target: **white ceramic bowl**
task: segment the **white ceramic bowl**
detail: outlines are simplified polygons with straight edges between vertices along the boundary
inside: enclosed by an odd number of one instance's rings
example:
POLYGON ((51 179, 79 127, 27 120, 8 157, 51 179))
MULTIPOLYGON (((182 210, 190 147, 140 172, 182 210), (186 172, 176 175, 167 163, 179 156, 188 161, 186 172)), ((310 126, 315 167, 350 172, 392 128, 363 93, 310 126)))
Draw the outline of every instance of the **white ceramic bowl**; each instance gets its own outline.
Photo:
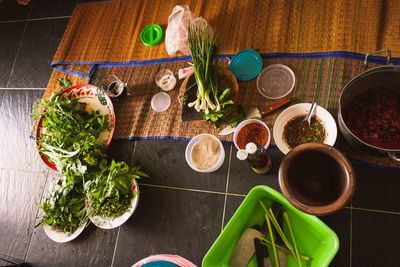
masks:
POLYGON ((45 223, 42 224, 44 231, 49 238, 54 241, 59 243, 63 243, 71 241, 79 236, 85 228, 87 223, 87 220, 86 222, 77 228, 74 232, 70 233, 65 233, 54 230, 50 226, 45 223))
POLYGON ((136 209, 138 205, 139 199, 139 189, 137 181, 134 179, 131 184, 131 190, 133 191, 137 191, 137 195, 132 198, 130 207, 129 208, 126 212, 117 217, 105 217, 97 215, 98 216, 89 217, 90 221, 95 225, 100 228, 105 229, 112 229, 117 227, 125 223, 132 215, 136 209))
MULTIPOLYGON (((286 124, 293 118, 299 115, 304 115, 304 116, 308 113, 312 103, 300 103, 291 106, 286 109, 280 113, 275 122, 273 129, 273 135, 275 143, 278 147, 280 151, 286 154, 291 150, 283 139, 283 131, 286 124)), ((323 143, 332 146, 334 145, 337 137, 337 128, 336 123, 334 119, 330 113, 325 109, 317 105, 314 113, 323 125, 326 131, 326 137, 323 143)))
POLYGON ((270 144, 271 138, 271 134, 269 129, 267 125, 263 122, 257 119, 247 119, 238 124, 234 131, 233 140, 236 148, 239 150, 239 148, 237 144, 237 136, 239 132, 244 126, 249 124, 252 123, 257 123, 264 126, 267 130, 268 134, 268 138, 267 142, 264 147, 267 150, 270 144))
POLYGON ((225 151, 223 147, 222 143, 216 136, 209 134, 200 134, 196 136, 188 143, 188 144, 185 151, 185 157, 188 164, 192 169, 198 172, 206 173, 210 173, 215 171, 219 169, 222 165, 224 161, 225 157, 225 151), (210 137, 217 141, 219 144, 220 150, 220 154, 218 159, 216 163, 211 167, 207 169, 203 169, 203 170, 196 168, 193 164, 191 158, 191 153, 194 146, 194 145, 204 137, 210 137))

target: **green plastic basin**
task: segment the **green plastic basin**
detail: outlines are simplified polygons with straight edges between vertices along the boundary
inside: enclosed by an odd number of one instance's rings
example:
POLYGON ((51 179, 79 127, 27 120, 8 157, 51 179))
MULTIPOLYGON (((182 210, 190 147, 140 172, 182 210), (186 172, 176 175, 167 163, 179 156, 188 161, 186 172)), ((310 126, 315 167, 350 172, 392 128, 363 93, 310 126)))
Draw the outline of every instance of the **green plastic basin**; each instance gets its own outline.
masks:
MULTIPOLYGON (((245 229, 250 228, 255 225, 262 225, 265 220, 265 213, 259 202, 261 200, 268 209, 273 202, 278 202, 287 211, 298 249, 300 254, 305 255, 311 258, 310 267, 319 267, 328 266, 331 261, 337 252, 339 247, 339 241, 335 232, 315 216, 303 213, 292 206, 285 198, 282 194, 266 186, 255 186, 248 194, 226 226, 207 253, 203 259, 202 267, 220 267, 229 266, 228 262, 237 243, 245 229)), ((286 255, 287 267, 298 266, 293 256, 286 255)), ((254 255, 248 265, 250 267, 257 266, 256 259, 254 255)), ((284 227, 285 234, 288 234, 287 227, 284 227)), ((269 248, 269 255, 273 255, 269 248)), ((305 260, 302 265, 307 266, 305 260)))

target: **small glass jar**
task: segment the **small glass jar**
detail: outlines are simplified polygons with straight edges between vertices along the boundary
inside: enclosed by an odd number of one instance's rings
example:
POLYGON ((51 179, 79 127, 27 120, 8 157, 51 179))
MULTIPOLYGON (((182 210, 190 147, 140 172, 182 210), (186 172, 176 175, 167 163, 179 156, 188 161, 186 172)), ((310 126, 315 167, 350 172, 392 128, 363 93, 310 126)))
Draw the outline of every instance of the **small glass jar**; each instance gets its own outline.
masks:
POLYGON ((112 74, 105 76, 101 81, 101 89, 103 89, 106 94, 111 98, 121 97, 125 91, 125 87, 127 85, 121 81, 118 77, 112 74))
POLYGON ((176 79, 172 71, 168 69, 161 69, 157 74, 155 78, 155 81, 158 87, 159 86, 162 90, 166 91, 169 91, 175 88, 176 83, 176 79))

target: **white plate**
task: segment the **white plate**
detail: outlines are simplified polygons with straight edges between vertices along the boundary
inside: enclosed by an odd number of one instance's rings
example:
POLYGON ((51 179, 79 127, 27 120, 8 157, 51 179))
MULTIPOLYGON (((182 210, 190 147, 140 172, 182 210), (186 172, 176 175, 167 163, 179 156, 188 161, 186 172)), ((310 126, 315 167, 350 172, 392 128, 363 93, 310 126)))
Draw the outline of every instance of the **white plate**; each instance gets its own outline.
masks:
MULTIPOLYGON (((282 152, 286 154, 291 150, 283 139, 283 131, 286 124, 293 118, 299 115, 306 115, 311 107, 311 103, 301 103, 290 106, 286 109, 280 113, 275 122, 273 129, 273 136, 275 143, 282 152)), ((327 135, 323 143, 333 146, 335 143, 337 135, 337 128, 336 123, 334 119, 330 113, 325 109, 317 105, 314 113, 323 125, 326 131, 327 135)))
POLYGON ((71 241, 80 235, 85 228, 87 223, 87 220, 84 224, 77 228, 74 232, 70 233, 65 233, 54 230, 50 226, 45 223, 42 224, 44 230, 47 236, 52 240, 59 243, 63 243, 71 241))
POLYGON ((137 192, 136 196, 132 199, 131 204, 128 210, 128 211, 117 217, 107 217, 97 216, 89 217, 89 218, 93 224, 100 228, 105 229, 112 229, 117 227, 123 224, 124 223, 131 217, 135 210, 138 204, 139 198, 139 189, 136 180, 133 180, 132 189, 132 191, 137 191, 137 192))

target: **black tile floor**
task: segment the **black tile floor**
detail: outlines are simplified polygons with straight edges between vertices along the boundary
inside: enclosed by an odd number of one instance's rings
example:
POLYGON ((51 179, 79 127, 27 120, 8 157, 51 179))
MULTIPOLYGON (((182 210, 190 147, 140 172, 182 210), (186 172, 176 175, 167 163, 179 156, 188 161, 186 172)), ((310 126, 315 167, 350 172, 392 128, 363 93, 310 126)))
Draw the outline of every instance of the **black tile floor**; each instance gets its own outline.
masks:
MULTIPOLYGON (((185 162, 184 153, 187 141, 113 141, 108 152, 115 158, 133 164, 141 164, 144 171, 150 174, 150 178, 141 180, 139 184, 141 192, 139 207, 126 224, 113 230, 102 230, 91 225, 75 240, 66 244, 59 244, 50 240, 40 227, 34 228, 35 218, 47 181, 59 177, 57 173, 48 169, 37 157, 33 141, 28 138, 32 122, 30 114, 34 101, 41 97, 51 73, 50 63, 77 1, 59 0, 34 0, 27 6, 19 6, 15 0, 4 0, 0 5, 0 135, 0 233, 0 254, 27 261, 34 266, 130 266, 139 260, 150 255, 162 253, 178 254, 200 266, 203 257, 218 235, 234 213, 249 190, 255 185, 263 184, 279 190, 277 171, 283 155, 276 149, 269 149, 274 169, 267 175, 257 175, 250 170, 247 164, 235 158, 236 149, 229 145, 225 145, 226 154, 225 163, 217 172, 210 174, 200 174, 191 170, 185 162)), ((400 172, 377 169, 354 163, 357 177, 357 188, 351 203, 343 210, 333 215, 321 217, 337 234, 340 240, 340 249, 330 266, 400 266, 400 193, 400 172)))

